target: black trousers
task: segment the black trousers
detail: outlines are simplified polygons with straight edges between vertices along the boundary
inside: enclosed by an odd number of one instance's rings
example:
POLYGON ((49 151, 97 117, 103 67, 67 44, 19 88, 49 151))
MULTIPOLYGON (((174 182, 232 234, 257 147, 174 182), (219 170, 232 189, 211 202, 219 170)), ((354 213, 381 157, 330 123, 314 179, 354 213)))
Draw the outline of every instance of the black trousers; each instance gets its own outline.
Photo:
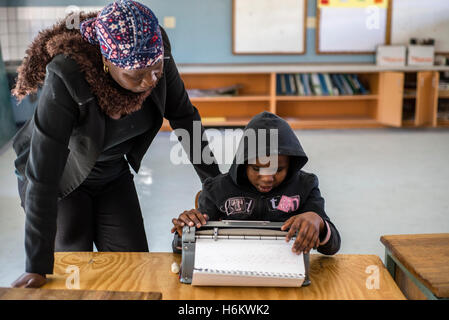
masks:
MULTIPOLYGON (((128 170, 112 181, 101 183, 84 183, 64 198, 58 202, 57 228, 55 243, 55 251, 59 252, 72 251, 93 251, 93 243, 98 251, 131 252, 148 252, 148 246, 140 207, 132 175, 128 170)), ((26 186, 19 179, 19 193, 23 202, 26 186)))

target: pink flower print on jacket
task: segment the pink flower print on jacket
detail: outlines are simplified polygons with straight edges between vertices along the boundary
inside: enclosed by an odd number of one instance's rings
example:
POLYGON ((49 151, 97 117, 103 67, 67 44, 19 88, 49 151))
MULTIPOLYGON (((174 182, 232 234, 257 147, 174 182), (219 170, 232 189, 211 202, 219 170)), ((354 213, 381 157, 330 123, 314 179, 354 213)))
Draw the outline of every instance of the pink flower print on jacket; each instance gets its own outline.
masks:
POLYGON ((295 211, 299 208, 299 195, 291 197, 290 197, 283 195, 280 200, 279 205, 278 203, 277 209, 283 212, 287 213, 295 211))

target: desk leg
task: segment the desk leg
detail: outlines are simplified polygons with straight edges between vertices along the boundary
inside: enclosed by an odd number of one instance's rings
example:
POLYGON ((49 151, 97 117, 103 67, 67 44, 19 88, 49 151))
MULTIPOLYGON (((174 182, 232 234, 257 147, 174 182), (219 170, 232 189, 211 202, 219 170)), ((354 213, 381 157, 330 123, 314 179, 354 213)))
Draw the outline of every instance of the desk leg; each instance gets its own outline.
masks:
MULTIPOLYGON (((386 267, 389 272, 395 281, 396 283, 396 267, 399 267, 401 271, 405 274, 407 278, 411 280, 425 296, 428 300, 438 300, 439 298, 437 297, 412 274, 394 257, 388 249, 386 249, 385 258, 386 267)), ((402 288, 401 289, 402 292, 402 288)))
POLYGON ((388 271, 392 277, 394 279, 395 279, 395 275, 396 265, 395 261, 393 260, 388 250, 386 248, 385 255, 385 261, 386 267, 388 271))

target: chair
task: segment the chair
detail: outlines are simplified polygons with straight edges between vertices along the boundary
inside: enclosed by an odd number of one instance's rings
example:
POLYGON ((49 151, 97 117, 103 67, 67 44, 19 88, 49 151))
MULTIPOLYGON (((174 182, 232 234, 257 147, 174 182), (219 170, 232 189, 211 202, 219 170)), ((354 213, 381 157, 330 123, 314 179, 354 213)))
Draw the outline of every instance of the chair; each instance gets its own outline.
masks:
POLYGON ((195 201, 195 209, 198 209, 198 205, 199 207, 198 202, 199 198, 201 191, 201 190, 196 194, 195 201))

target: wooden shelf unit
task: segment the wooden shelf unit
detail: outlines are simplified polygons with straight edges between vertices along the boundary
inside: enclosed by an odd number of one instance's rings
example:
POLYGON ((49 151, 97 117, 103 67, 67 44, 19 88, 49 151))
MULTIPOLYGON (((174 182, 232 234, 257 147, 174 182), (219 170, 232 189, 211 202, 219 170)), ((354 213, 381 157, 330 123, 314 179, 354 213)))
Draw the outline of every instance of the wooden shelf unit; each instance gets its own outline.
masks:
POLYGON ((440 120, 437 122, 439 127, 449 127, 449 120, 440 120))
MULTIPOLYGON (((253 70, 247 68, 240 72, 234 67, 224 67, 220 68, 211 68, 212 72, 193 70, 185 72, 179 71, 187 89, 211 89, 239 84, 243 86, 236 96, 212 97, 192 97, 191 101, 199 110, 205 127, 238 127, 245 126, 252 117, 263 111, 269 111, 285 118, 294 129, 366 128, 393 127, 419 127, 423 126, 440 127, 449 127, 449 121, 441 121, 437 120, 439 70, 431 67, 429 72, 424 69, 390 71, 381 69, 362 67, 360 73, 353 67, 349 67, 347 72, 340 66, 334 70, 307 70, 303 72, 299 70, 277 70, 273 72, 266 70, 253 70), (357 74, 360 80, 369 91, 368 95, 334 96, 276 96, 276 74, 295 73, 311 73, 349 73, 357 74), (405 92, 404 84, 405 80, 405 73, 416 73, 417 85, 416 92, 405 92), (417 100, 413 119, 403 119, 403 107, 405 100, 417 100)), ((162 130, 171 130, 168 123, 165 119, 162 130)), ((446 91, 443 97, 449 97, 446 91)))
POLYGON ((404 89, 405 93, 403 96, 403 109, 405 112, 406 104, 412 107, 411 117, 403 115, 402 126, 405 127, 438 127, 437 114, 438 109, 439 83, 439 71, 419 71, 417 72, 407 72, 404 74, 405 82, 410 81, 411 78, 415 83, 415 87, 410 93, 409 89, 404 89))
POLYGON ((357 101, 364 100, 376 100, 378 99, 378 95, 372 94, 368 95, 364 95, 342 96, 277 96, 276 99, 278 101, 350 101, 359 100, 357 101))

